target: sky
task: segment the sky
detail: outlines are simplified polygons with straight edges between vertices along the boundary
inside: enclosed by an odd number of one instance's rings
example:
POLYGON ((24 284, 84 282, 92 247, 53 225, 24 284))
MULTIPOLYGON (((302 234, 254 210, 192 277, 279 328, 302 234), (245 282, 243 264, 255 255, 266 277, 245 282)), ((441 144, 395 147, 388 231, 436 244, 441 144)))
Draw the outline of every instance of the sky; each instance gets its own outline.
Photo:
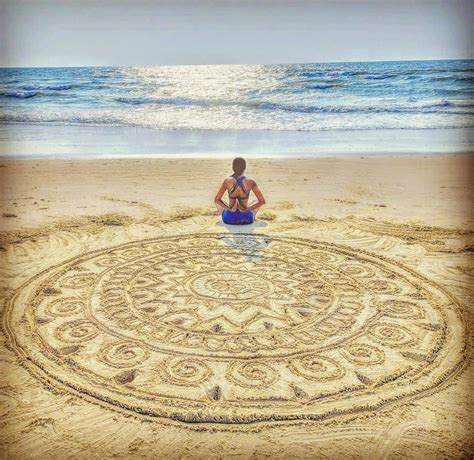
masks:
POLYGON ((0 67, 59 66, 145 66, 167 64, 227 64, 278 63, 473 58, 474 0, 391 0, 357 1, 353 0, 153 0, 0 0, 0 67))

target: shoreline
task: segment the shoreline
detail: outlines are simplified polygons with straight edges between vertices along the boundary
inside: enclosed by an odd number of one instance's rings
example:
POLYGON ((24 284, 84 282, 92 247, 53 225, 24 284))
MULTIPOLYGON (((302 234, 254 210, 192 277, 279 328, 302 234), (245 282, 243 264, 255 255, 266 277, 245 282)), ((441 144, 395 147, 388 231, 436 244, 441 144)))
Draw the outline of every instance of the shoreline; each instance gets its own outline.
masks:
POLYGON ((474 128, 422 129, 336 130, 332 131, 222 130, 156 129, 149 127, 114 126, 26 124, 20 123, 14 124, 0 123, 0 158, 76 158, 80 157, 105 158, 145 158, 149 157, 176 158, 222 158, 234 156, 245 156, 251 158, 304 158, 352 155, 432 155, 474 153, 474 128))
MULTIPOLYGON (((231 160, 239 154, 231 153, 222 153, 219 157, 196 154, 181 155, 173 154, 144 154, 136 155, 132 154, 116 155, 103 155, 99 156, 95 155, 56 155, 14 156, 0 156, 0 162, 17 161, 85 161, 118 160, 173 160, 177 161, 186 160, 203 160, 210 161, 231 160)), ((278 160, 285 161, 296 160, 360 158, 358 159, 375 158, 421 157, 425 158, 432 157, 454 157, 468 155, 474 155, 474 151, 470 152, 462 152, 456 151, 448 153, 442 152, 420 153, 391 153, 381 154, 351 153, 291 156, 277 155, 245 155, 245 158, 253 161, 268 160, 278 160)))
MULTIPOLYGON (((163 153, 133 154, 103 155, 71 154, 60 155, 56 154, 32 155, 6 156, 0 156, 0 161, 73 161, 118 160, 129 160, 133 159, 140 160, 205 160, 209 161, 230 160, 241 154, 233 153, 222 153, 217 157, 210 154, 183 154, 163 153)), ((474 155, 474 149, 470 151, 434 152, 382 153, 339 153, 297 155, 259 154, 242 154, 247 159, 252 159, 253 161, 266 160, 299 160, 324 159, 363 158, 387 158, 410 157, 450 157, 474 155)))

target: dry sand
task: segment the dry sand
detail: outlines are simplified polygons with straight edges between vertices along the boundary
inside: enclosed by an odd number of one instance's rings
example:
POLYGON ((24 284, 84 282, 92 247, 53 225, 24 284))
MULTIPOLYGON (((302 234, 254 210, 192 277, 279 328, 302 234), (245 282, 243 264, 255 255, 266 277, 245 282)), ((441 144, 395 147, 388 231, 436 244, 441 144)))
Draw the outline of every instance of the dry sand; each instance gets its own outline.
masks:
POLYGON ((460 458, 474 455, 471 344, 472 331, 473 269, 472 157, 465 155, 444 156, 358 157, 250 161, 248 174, 257 180, 268 200, 256 225, 238 229, 221 225, 211 200, 229 166, 227 160, 110 159, 104 160, 2 160, 1 165, 1 271, 4 296, 0 386, 0 445, 3 458, 83 458, 134 457, 213 458, 241 457, 396 458, 460 458))

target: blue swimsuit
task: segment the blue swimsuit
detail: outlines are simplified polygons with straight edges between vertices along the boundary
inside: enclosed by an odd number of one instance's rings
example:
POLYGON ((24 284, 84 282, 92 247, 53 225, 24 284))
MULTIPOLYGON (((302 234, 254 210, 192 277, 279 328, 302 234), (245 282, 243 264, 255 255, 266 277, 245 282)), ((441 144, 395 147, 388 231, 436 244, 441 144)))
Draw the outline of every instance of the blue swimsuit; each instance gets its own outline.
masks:
MULTIPOLYGON (((232 225, 242 225, 249 224, 253 223, 254 219, 254 215, 252 211, 244 211, 246 212, 236 211, 224 210, 222 214, 222 219, 224 223, 232 225)), ((250 192, 246 190, 243 181, 245 178, 245 176, 238 176, 235 183, 229 192, 229 199, 248 200, 250 192), (232 196, 232 195, 238 186, 244 192, 244 196, 236 195, 238 196, 232 196)))

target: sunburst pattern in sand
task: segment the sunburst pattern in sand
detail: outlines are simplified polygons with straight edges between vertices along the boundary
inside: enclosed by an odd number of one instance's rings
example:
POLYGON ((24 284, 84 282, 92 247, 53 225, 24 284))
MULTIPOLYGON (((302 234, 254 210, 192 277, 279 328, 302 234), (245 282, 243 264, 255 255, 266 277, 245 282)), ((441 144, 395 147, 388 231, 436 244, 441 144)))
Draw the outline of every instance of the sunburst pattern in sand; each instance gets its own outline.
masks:
POLYGON ((5 324, 11 344, 37 376, 53 385, 110 408, 150 419, 168 419, 235 426, 253 423, 283 423, 293 420, 324 420, 373 410, 421 396, 455 376, 464 357, 465 327, 455 300, 440 286, 403 265, 359 249, 290 237, 238 234, 230 242, 218 235, 201 233, 141 240, 90 252, 48 268, 22 285, 8 305, 5 324))

